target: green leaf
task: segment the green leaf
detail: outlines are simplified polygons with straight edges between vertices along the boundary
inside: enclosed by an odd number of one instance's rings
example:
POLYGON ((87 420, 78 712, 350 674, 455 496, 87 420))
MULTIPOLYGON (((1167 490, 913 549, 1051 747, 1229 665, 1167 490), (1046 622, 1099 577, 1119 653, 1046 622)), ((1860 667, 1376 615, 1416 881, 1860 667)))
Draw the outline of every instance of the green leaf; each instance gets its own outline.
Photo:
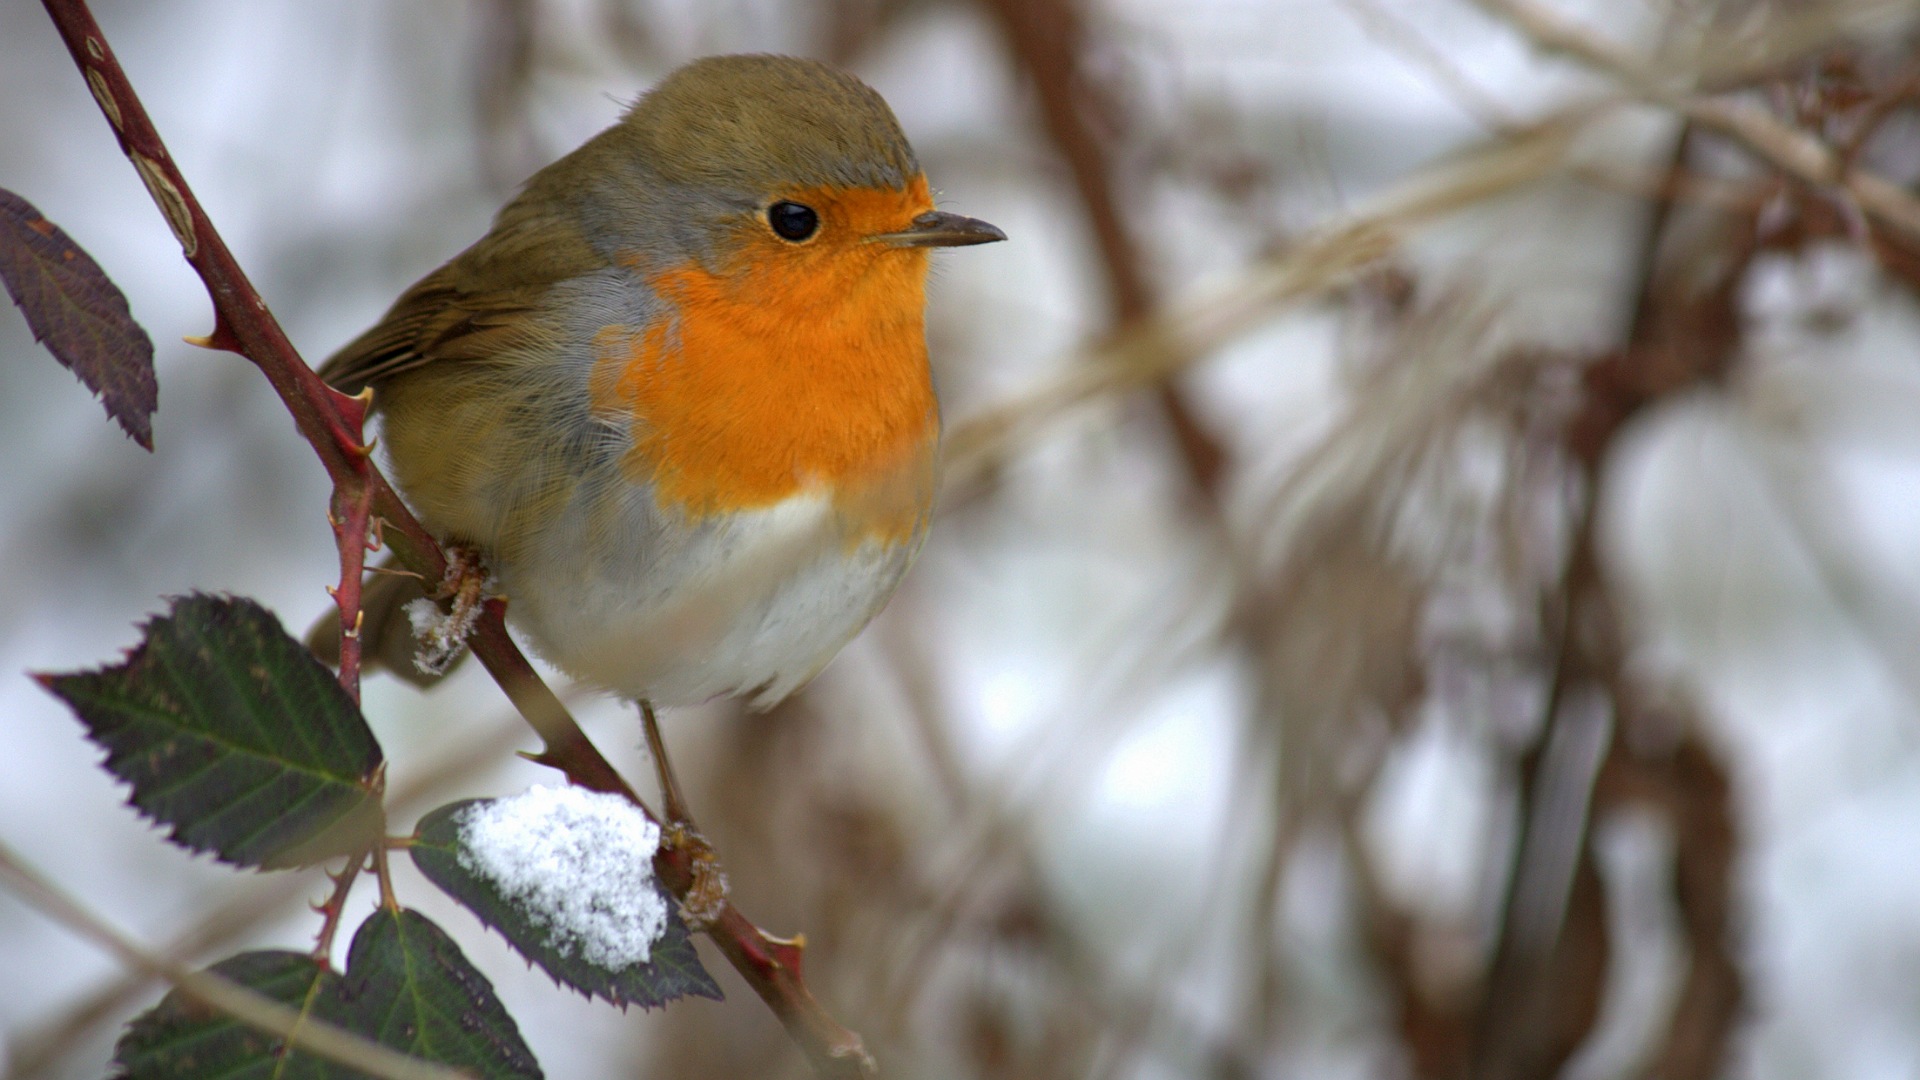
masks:
MULTIPOLYGON (((114 1062, 126 1080, 178 1080, 185 1077, 219 1077, 223 1080, 297 1080, 348 1075, 345 1069, 306 1054, 286 1054, 283 1040, 244 1025, 175 990, 155 1007, 135 1019, 115 1047, 114 1062)), ((345 1010, 339 996, 340 978, 300 952, 261 951, 239 954, 212 966, 211 971, 287 1006, 336 1024, 342 1023, 345 1010)))
POLYGON ((619 1006, 657 1007, 684 996, 694 995, 721 1000, 721 989, 700 963, 690 933, 676 913, 672 898, 660 893, 669 913, 663 935, 653 943, 648 961, 614 968, 591 962, 569 941, 557 940, 536 916, 504 895, 496 883, 473 868, 471 859, 462 860, 461 812, 492 800, 468 800, 439 808, 422 819, 409 852, 423 874, 475 914, 486 925, 499 931, 518 952, 537 964, 559 983, 619 1006))
POLYGON ((107 750, 106 768, 133 787, 132 801, 146 816, 171 827, 174 842, 238 865, 272 867, 303 865, 362 849, 385 833, 378 775, 382 753, 357 706, 325 667, 284 631, 273 615, 250 600, 196 594, 175 600, 170 613, 147 624, 143 641, 122 664, 97 671, 36 676, 41 683, 75 709, 94 740, 107 750))
MULTIPOLYGON (((417 913, 381 909, 366 920, 355 935, 345 976, 335 975, 304 954, 280 951, 245 952, 215 965, 211 970, 286 1005, 414 1057, 462 1069, 489 1080, 540 1080, 541 1070, 488 983, 438 927, 417 913)), ((248 1027, 175 991, 133 1022, 116 1046, 115 1063, 127 1080, 177 1080, 191 1076, 224 1080, 344 1080, 361 1074, 308 1054, 289 1051, 283 1040, 248 1027)))
POLYGON ((488 1078, 539 1078, 543 1073, 487 981, 442 930, 418 913, 381 909, 362 924, 350 948, 348 969, 340 990, 349 1007, 347 1027, 402 1052, 471 1071, 488 1078))
POLYGON ((59 361, 99 395, 106 410, 134 440, 149 451, 153 449, 151 419, 158 403, 152 344, 147 334, 132 318, 125 297, 93 259, 30 204, 12 192, 0 188, 0 278, 16 305, 21 309, 36 340, 43 342, 59 361))

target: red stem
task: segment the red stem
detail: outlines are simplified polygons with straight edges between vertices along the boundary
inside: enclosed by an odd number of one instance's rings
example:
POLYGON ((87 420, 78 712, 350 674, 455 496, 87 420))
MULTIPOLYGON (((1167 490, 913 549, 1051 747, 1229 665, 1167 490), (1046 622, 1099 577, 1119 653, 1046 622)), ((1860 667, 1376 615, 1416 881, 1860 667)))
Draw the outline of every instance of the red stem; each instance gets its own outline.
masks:
POLYGON ((328 874, 334 885, 328 899, 317 907, 323 918, 321 929, 317 935, 313 958, 320 965, 329 965, 333 944, 344 915, 345 905, 352 887, 370 855, 363 852, 352 856, 338 875, 328 874))
POLYGON ((334 529, 341 567, 339 585, 330 590, 340 613, 340 637, 338 659, 338 677, 342 686, 355 701, 359 702, 362 649, 362 585, 370 526, 372 489, 361 477, 347 482, 335 482, 329 519, 334 529))
MULTIPOLYGON (((342 579, 334 594, 342 616, 341 682, 357 693, 359 641, 350 635, 358 623, 361 569, 368 526, 377 520, 382 536, 403 566, 431 582, 444 578, 447 558, 435 538, 420 524, 372 462, 362 434, 367 402, 334 392, 305 363, 221 239, 173 161, 84 0, 42 1, 117 137, 180 241, 185 257, 205 283, 216 312, 215 330, 196 344, 238 353, 256 365, 269 380, 335 484, 331 510, 341 547, 342 579)), ((767 935, 726 902, 705 931, 779 1019, 818 1073, 828 1077, 866 1077, 876 1072, 857 1035, 831 1018, 806 987, 800 972, 800 945, 767 935)), ((654 819, 652 812, 604 758, 509 637, 504 624, 504 602, 489 600, 468 644, 544 742, 538 761, 562 771, 572 782, 593 790, 623 794, 654 819)), ((654 862, 656 871, 675 896, 684 897, 694 880, 693 857, 687 849, 663 849, 654 862)), ((390 903, 383 847, 373 852, 385 903, 390 903)))

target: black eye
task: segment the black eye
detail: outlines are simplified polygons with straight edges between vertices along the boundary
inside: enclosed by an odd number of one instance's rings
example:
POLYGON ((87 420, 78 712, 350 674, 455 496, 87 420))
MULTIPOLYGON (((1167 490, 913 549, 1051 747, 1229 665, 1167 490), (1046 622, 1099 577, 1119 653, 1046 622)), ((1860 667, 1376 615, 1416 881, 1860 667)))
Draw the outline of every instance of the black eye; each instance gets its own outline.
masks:
POLYGON ((773 204, 767 211, 768 222, 775 233, 786 240, 798 242, 808 239, 816 232, 819 226, 818 214, 812 208, 790 201, 781 201, 773 204))

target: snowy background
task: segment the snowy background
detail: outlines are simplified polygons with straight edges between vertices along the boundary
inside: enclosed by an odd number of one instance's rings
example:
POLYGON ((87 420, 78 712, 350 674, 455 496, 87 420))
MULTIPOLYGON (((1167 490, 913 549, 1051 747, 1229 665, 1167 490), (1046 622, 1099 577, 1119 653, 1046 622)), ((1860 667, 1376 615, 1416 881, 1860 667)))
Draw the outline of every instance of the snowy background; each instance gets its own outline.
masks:
MULTIPOLYGON (((1665 259, 1740 250, 1710 208, 1652 209, 1680 127, 1659 110, 1615 105, 1580 128, 1563 171, 1406 233, 1377 271, 1264 317, 1179 376, 1178 405, 1224 463, 1202 484, 1157 392, 1115 393, 1032 428, 949 501, 920 565, 886 614, 796 703, 764 718, 717 706, 668 715, 666 729, 747 914, 776 932, 807 932, 817 991, 897 1076, 1410 1077, 1491 1051, 1515 987, 1496 962, 1530 749, 1539 742, 1568 539, 1588 498, 1618 668, 1569 686, 1564 714, 1597 697, 1605 743, 1559 954, 1530 997, 1595 1000, 1547 1071, 1571 1076, 1920 1077, 1920 295, 1878 230, 1822 193, 1786 192, 1724 143, 1693 148, 1685 162, 1759 196, 1760 250, 1740 256, 1726 364, 1653 397, 1605 447, 1595 488, 1582 485, 1556 439, 1581 406, 1580 374, 1627 344, 1652 229, 1665 259), (1705 937, 1681 899, 1703 887, 1728 906, 1705 937), (1681 1070, 1673 1042, 1706 1031, 1710 1052, 1681 1070), (1580 968, 1580 942, 1602 944, 1611 962, 1580 968)), ((892 102, 946 208, 995 221, 1012 240, 940 258, 928 319, 946 417, 955 428, 1071 373, 1131 301, 1042 107, 1050 71, 1020 57, 1018 0, 691 0, 101 1, 95 11, 188 180, 296 343, 316 362, 367 325, 402 288, 474 239, 521 177, 589 136, 673 65, 710 52, 783 51, 838 58, 892 102)), ((127 442, 10 311, 0 314, 1 841, 135 938, 202 964, 248 946, 306 947, 322 876, 244 875, 173 848, 132 813, 69 712, 24 675, 111 662, 167 596, 200 589, 254 596, 298 632, 323 608, 334 571, 324 475, 251 365, 179 342, 212 326, 207 301, 36 4, 0 4, 0 180, 66 229, 117 281, 158 346, 157 454, 127 442)), ((1434 163, 1576 102, 1619 101, 1617 84, 1532 50, 1518 32, 1461 0, 1091 0, 1069 30, 1135 267, 1149 301, 1225 288, 1434 163)), ((804 1067, 762 1005, 727 973, 729 1000, 628 1015, 557 989, 404 866, 401 898, 442 922, 495 984, 549 1075, 802 1076, 804 1067)), ((0 892, 0 1062, 12 1076, 100 1076, 121 1023, 159 997, 104 955, 0 892)), ((366 706, 392 762, 398 825, 451 798, 517 791, 552 776, 510 754, 533 743, 479 671, 428 695, 376 679, 366 706)), ((1809 79, 1802 55, 1734 82, 1815 131, 1820 86, 1911 86, 1920 51, 1898 19, 1878 19, 1827 54, 1857 61, 1809 79)), ((1558 7, 1647 56, 1805 11, 1794 5, 1647 2, 1558 7)), ((1920 174, 1920 119, 1894 108, 1861 160, 1902 184, 1920 174)), ((631 714, 582 696, 588 727, 629 776, 648 776, 631 714)))

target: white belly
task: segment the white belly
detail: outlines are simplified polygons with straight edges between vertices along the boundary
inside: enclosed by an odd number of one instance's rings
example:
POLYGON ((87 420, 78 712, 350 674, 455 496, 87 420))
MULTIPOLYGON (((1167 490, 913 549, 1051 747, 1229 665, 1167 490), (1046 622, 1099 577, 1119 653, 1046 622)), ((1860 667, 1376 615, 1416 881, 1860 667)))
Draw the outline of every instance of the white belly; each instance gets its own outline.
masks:
POLYGON ((850 547, 830 499, 817 493, 794 497, 774 506, 690 526, 663 520, 639 487, 614 496, 576 504, 554 521, 528 558, 497 568, 511 616, 543 656, 576 677, 626 696, 665 705, 694 704, 722 694, 751 694, 754 707, 767 708, 806 683, 879 611, 918 551, 919 537, 906 544, 884 546, 870 539, 850 547))

